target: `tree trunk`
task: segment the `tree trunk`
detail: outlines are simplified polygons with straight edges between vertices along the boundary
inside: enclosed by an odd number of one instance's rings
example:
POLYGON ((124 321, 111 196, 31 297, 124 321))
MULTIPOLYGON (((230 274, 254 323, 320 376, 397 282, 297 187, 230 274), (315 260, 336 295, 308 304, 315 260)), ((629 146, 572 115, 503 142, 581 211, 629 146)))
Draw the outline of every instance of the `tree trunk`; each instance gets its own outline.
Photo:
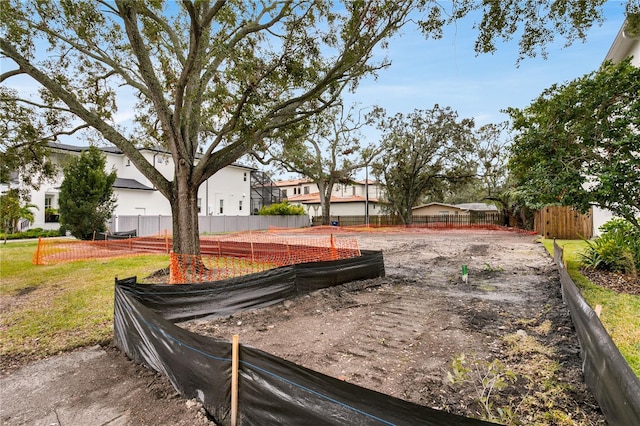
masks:
POLYGON ((412 218, 413 220, 412 213, 412 206, 408 204, 405 204, 405 208, 400 212, 400 216, 402 221, 405 226, 412 224, 412 218))
POLYGON ((331 225, 330 220, 331 216, 330 212, 331 202, 331 197, 333 186, 333 184, 326 184, 324 185, 320 184, 319 187, 322 216, 322 225, 331 225))
POLYGON ((197 199, 198 185, 191 185, 188 175, 184 172, 177 170, 174 185, 173 195, 171 200, 173 231, 173 253, 200 255, 198 212, 197 199))

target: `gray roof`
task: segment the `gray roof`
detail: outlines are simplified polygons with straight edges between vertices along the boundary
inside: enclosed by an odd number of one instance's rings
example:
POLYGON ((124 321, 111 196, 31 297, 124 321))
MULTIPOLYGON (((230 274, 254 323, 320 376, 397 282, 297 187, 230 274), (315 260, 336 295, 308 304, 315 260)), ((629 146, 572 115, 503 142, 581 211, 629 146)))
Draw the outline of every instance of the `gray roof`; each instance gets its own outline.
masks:
POLYGON ((134 179, 116 178, 116 179, 113 185, 114 188, 125 189, 144 190, 148 190, 153 191, 154 189, 143 184, 134 179))

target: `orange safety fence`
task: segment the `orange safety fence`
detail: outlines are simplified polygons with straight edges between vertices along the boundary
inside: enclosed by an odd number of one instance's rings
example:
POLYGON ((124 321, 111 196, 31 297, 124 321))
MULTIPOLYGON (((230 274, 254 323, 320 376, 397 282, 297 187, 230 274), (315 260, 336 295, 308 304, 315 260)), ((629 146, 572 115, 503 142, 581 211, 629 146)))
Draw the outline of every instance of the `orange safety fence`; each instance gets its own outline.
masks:
POLYGON ((208 255, 226 256, 249 259, 253 261, 262 261, 275 262, 279 266, 298 263, 332 260, 360 256, 357 239, 351 238, 336 238, 332 235, 324 236, 288 236, 259 232, 244 232, 220 236, 212 236, 200 237, 201 254, 208 255))
POLYGON ((172 241, 170 237, 166 235, 164 236, 140 237, 116 240, 96 240, 90 241, 62 239, 39 239, 38 245, 32 261, 36 265, 47 265, 80 260, 113 258, 120 257, 129 257, 150 254, 171 253, 172 241))
POLYGON ((177 284, 207 282, 215 281, 265 271, 277 267, 277 264, 264 261, 253 261, 246 259, 205 255, 198 256, 194 255, 177 254, 172 252, 170 256, 169 284, 177 284))
POLYGON ((360 256, 357 240, 352 238, 336 238, 332 235, 324 236, 289 236, 277 235, 261 232, 247 232, 218 236, 208 236, 200 238, 201 256, 172 254, 172 238, 166 234, 161 236, 143 237, 135 237, 121 240, 93 241, 85 241, 62 239, 40 239, 32 262, 37 265, 46 265, 79 260, 124 257, 163 253, 171 254, 170 267, 170 283, 211 281, 258 272, 280 266, 309 262, 334 260, 360 256))
POLYGON ((211 281, 268 270, 276 267, 308 262, 336 260, 360 256, 357 240, 344 238, 336 239, 333 235, 321 237, 292 237, 276 236, 263 233, 241 233, 224 236, 201 237, 201 256, 171 253, 169 282, 173 284, 196 282, 211 281))

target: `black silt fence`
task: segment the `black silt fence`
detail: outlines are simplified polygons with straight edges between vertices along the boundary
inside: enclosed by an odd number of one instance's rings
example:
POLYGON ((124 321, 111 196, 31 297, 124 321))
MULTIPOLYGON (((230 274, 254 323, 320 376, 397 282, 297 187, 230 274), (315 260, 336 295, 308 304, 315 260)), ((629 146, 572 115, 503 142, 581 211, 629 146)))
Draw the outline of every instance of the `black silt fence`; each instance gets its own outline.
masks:
MULTIPOLYGON (((214 283, 175 285, 138 285, 135 278, 116 281, 114 326, 115 344, 132 359, 166 375, 176 389, 186 398, 198 398, 219 425, 230 424, 231 342, 199 335, 180 328, 172 322, 215 315, 225 315, 247 309, 275 304, 293 296, 355 280, 373 278, 385 275, 382 252, 365 251, 361 257, 328 262, 301 264, 214 283)), ((240 344, 238 425, 428 425, 439 426, 488 424, 482 421, 463 417, 407 402, 324 375, 251 347, 240 344)))
POLYGON ((554 242, 554 259, 559 269, 562 288, 563 299, 569 310, 579 340, 585 381, 598 402, 607 420, 610 425, 640 425, 640 381, 622 355, 603 326, 599 318, 582 296, 565 269, 563 259, 563 250, 554 242))

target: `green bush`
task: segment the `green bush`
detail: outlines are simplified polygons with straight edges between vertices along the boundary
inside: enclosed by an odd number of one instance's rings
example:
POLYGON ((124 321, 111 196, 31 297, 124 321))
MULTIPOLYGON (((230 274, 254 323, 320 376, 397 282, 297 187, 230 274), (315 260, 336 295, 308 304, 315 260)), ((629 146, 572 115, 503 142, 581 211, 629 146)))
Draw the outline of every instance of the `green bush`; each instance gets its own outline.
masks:
POLYGON ((583 266, 590 268, 626 273, 635 276, 640 268, 640 230, 636 228, 628 221, 621 219, 612 219, 599 228, 603 233, 593 241, 587 241, 588 247, 584 252, 580 253, 580 260, 583 266))
POLYGON ((258 213, 260 215, 304 215, 306 214, 302 206, 292 206, 286 201, 280 203, 276 203, 269 206, 263 206, 258 213))
POLYGON ((33 228, 26 231, 22 232, 8 234, 0 233, 0 240, 30 239, 34 238, 45 237, 53 237, 64 236, 66 232, 61 229, 55 230, 44 230, 41 228, 33 228))

